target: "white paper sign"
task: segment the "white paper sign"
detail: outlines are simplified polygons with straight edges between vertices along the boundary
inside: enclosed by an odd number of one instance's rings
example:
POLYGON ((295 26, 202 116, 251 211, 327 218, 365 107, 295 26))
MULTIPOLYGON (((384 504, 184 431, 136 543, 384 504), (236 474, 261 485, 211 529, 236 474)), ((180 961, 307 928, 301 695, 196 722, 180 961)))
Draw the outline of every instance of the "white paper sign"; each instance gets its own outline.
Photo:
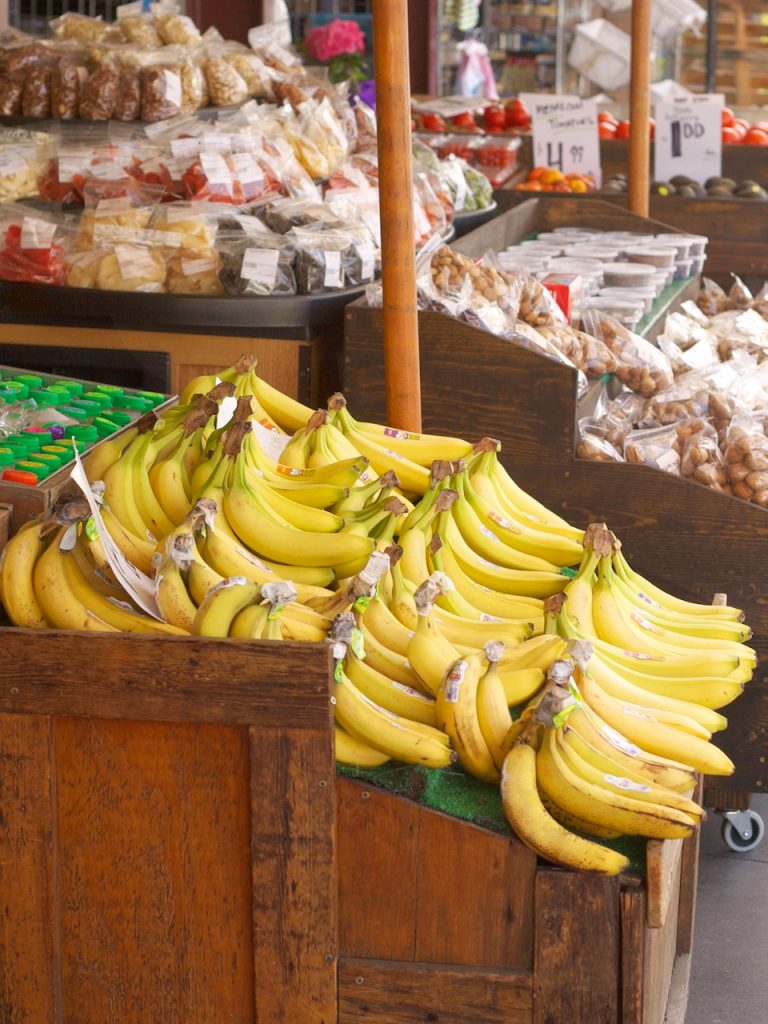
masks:
POLYGON ((566 95, 522 94, 521 98, 531 112, 533 136, 533 165, 539 167, 549 167, 565 173, 588 174, 600 185, 601 173, 597 109, 596 100, 566 95))
POLYGON ((657 102, 654 110, 656 123, 654 153, 654 176, 657 181, 668 181, 677 175, 683 174, 703 184, 709 177, 722 175, 722 163, 721 113, 724 101, 723 94, 703 94, 657 102))

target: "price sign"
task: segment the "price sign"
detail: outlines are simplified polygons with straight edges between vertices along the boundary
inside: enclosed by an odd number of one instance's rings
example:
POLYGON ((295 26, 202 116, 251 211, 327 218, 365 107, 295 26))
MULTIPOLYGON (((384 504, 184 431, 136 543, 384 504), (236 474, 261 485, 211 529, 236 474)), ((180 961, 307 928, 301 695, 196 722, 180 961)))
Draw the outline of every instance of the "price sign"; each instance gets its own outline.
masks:
POLYGON ((571 173, 590 175, 599 187, 601 180, 600 151, 599 145, 597 107, 596 101, 577 97, 539 94, 523 94, 521 98, 531 112, 533 137, 533 161, 535 166, 557 169, 566 174, 571 173))
POLYGON ((656 102, 655 117, 656 122, 654 174, 656 181, 668 181, 676 175, 684 174, 703 184, 709 177, 722 175, 721 115, 724 99, 723 94, 703 94, 656 102))

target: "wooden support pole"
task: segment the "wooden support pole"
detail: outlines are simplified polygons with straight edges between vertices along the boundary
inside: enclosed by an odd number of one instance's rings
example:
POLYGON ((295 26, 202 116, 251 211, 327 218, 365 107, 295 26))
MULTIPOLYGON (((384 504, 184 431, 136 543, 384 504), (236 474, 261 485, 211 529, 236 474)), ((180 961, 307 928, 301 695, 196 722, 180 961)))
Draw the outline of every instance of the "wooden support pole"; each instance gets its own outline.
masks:
POLYGON ((412 192, 412 173, 410 91, 408 52, 407 0, 373 0, 374 55, 378 128, 379 184, 382 249, 383 319, 385 379, 388 424, 398 428, 417 432, 421 430, 421 407, 412 192))
POLYGON ((631 26, 631 74, 630 117, 631 126, 629 144, 629 181, 628 188, 629 210, 647 218, 649 211, 649 155, 650 151, 648 126, 650 114, 650 72, 652 0, 633 0, 631 26))

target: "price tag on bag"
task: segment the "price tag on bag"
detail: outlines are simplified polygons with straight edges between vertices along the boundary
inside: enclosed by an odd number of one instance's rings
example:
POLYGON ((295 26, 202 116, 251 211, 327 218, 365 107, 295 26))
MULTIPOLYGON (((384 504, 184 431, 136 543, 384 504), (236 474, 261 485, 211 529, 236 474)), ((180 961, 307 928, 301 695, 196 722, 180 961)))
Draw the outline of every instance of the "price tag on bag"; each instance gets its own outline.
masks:
POLYGON ((722 175, 722 149, 721 120, 725 97, 721 94, 703 94, 660 101, 655 104, 655 115, 654 176, 657 181, 668 181, 677 175, 683 174, 702 184, 710 177, 722 175))
POLYGON ((572 173, 592 176, 597 186, 601 185, 601 172, 597 109, 596 101, 567 95, 522 94, 520 98, 531 111, 533 139, 533 164, 537 167, 547 167, 560 171, 564 174, 572 173))

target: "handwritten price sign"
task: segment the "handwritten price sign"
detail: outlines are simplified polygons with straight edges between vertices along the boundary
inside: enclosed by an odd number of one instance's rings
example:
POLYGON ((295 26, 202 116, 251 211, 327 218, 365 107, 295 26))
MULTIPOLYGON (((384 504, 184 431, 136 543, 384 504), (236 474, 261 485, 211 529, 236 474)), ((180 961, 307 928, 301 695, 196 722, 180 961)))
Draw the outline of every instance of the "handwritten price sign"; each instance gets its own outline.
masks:
POLYGON ((676 175, 684 174, 701 183, 713 176, 719 176, 722 172, 721 116, 724 99, 723 94, 704 94, 660 102, 655 104, 656 131, 654 152, 655 156, 655 177, 657 181, 667 181, 676 175))
POLYGON ((521 98, 531 112, 533 136, 533 165, 555 168, 565 173, 590 174, 599 187, 601 180, 601 173, 597 110, 596 101, 572 96, 524 94, 521 98))

